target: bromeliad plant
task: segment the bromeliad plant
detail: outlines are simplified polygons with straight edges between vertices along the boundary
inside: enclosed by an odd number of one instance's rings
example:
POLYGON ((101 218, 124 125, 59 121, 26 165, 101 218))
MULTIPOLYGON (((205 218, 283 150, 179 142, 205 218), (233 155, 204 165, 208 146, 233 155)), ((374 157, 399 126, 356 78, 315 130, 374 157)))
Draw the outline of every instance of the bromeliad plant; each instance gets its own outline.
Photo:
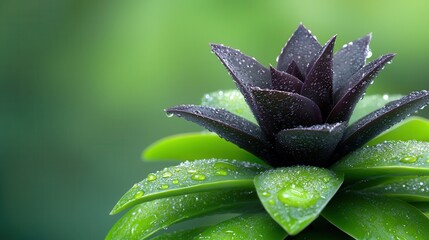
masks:
POLYGON ((213 44, 212 50, 226 67, 240 91, 224 91, 206 95, 202 105, 181 105, 166 110, 168 115, 181 117, 198 124, 215 133, 194 133, 169 137, 158 142, 145 151, 145 158, 150 160, 165 159, 189 160, 149 175, 146 179, 134 185, 118 202, 111 213, 115 214, 129 207, 134 207, 120 219, 109 232, 107 239, 147 239, 158 231, 180 221, 211 214, 238 213, 238 216, 210 226, 203 224, 196 228, 158 235, 155 239, 285 239, 390 239, 426 239, 429 234, 429 219, 424 215, 429 213, 429 142, 429 121, 419 118, 412 118, 387 132, 383 132, 429 103, 429 91, 414 92, 404 97, 368 96, 359 103, 368 87, 382 68, 393 59, 394 54, 386 54, 365 65, 370 54, 369 45, 371 34, 343 46, 344 47, 334 54, 335 35, 323 47, 304 26, 300 25, 281 52, 277 66, 267 69, 255 60, 229 47, 213 44))

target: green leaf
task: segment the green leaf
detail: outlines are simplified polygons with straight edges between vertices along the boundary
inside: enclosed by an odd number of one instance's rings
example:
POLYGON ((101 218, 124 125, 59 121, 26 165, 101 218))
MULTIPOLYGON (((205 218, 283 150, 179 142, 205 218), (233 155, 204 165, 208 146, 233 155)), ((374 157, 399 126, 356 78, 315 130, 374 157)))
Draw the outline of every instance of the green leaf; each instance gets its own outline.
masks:
POLYGON ((417 208, 425 215, 429 218, 429 202, 415 202, 410 204, 417 208))
POLYGON ((429 120, 419 117, 411 117, 399 123, 393 127, 378 136, 369 142, 367 145, 374 145, 390 140, 397 140, 406 141, 410 140, 425 141, 429 142, 429 120))
POLYGON ((282 240, 288 235, 266 212, 263 213, 250 213, 238 216, 215 225, 207 229, 194 238, 194 240, 203 239, 230 240, 228 239, 244 240, 248 240, 250 239, 255 240, 259 239, 282 240))
POLYGON ((404 95, 390 95, 384 94, 386 95, 368 95, 358 102, 350 119, 349 122, 351 124, 355 122, 359 119, 372 112, 382 107, 389 102, 392 101, 400 99, 404 95))
POLYGON ((371 192, 381 194, 389 197, 393 197, 401 199, 410 202, 414 202, 429 201, 429 176, 397 176, 393 177, 384 177, 373 179, 368 180, 364 180, 355 184, 350 188, 361 191, 366 192, 371 192))
POLYGON ((359 149, 345 157, 340 161, 333 165, 331 169, 340 173, 344 173, 345 179, 347 181, 363 179, 376 176, 391 175, 429 175, 429 142, 407 141, 388 141, 374 146, 370 146, 359 149))
POLYGON ((332 171, 315 167, 295 166, 287 168, 279 168, 274 170, 270 170, 255 177, 255 184, 258 195, 264 207, 274 220, 282 226, 289 234, 294 235, 298 233, 306 227, 315 219, 316 219, 322 210, 341 185, 343 179, 332 171))
POLYGON ((220 91, 207 94, 203 97, 201 105, 206 106, 218 108, 223 108, 250 121, 257 123, 241 92, 237 90, 226 90, 224 91, 220 91))
POLYGON ((388 198, 383 196, 372 194, 363 194, 350 191, 336 195, 331 201, 322 213, 325 218, 336 226, 356 239, 392 239, 393 235, 397 239, 405 239, 409 240, 414 239, 426 239, 429 235, 429 222, 426 216, 422 214, 419 210, 409 204, 398 199, 388 198))
POLYGON ((164 240, 191 239, 196 236, 207 228, 208 227, 198 227, 196 228, 190 229, 177 231, 170 233, 165 233, 156 237, 155 237, 150 240, 164 240))
POLYGON ((144 202, 156 199, 198 192, 234 189, 254 189, 253 180, 256 174, 268 169, 262 165, 235 160, 209 159, 190 162, 182 162, 179 166, 169 167, 155 173, 151 173, 142 181, 133 185, 133 186, 119 201, 112 210, 111 214, 115 214, 128 207, 144 202))
POLYGON ((221 138, 217 135, 213 133, 203 132, 199 132, 197 133, 189 133, 170 136, 157 141, 151 145, 143 152, 142 157, 143 159, 148 161, 161 160, 182 160, 180 161, 212 158, 233 159, 264 164, 264 162, 252 154, 240 148, 236 145, 221 138))
POLYGON ((255 193, 251 191, 220 191, 216 192, 210 192, 185 195, 168 198, 160 199, 140 204, 134 207, 119 219, 109 232, 105 240, 128 239, 145 239, 161 229, 165 228, 175 223, 188 219, 204 215, 223 212, 242 212, 248 209, 260 208, 260 204, 255 193))

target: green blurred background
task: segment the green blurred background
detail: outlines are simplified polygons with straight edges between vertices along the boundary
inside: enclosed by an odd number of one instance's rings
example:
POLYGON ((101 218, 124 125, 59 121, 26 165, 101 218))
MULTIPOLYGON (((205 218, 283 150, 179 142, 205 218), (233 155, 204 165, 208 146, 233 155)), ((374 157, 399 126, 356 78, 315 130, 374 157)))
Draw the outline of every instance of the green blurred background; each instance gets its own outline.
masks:
POLYGON ((374 58, 384 53, 394 52, 398 54, 393 64, 385 68, 369 91, 383 93, 406 93, 413 90, 428 88, 429 22, 429 1, 362 0, 358 1, 326 0, 322 1, 299 1, 161 0, 122 1, 77 0, 1 0, 0 5, 0 233, 0 239, 102 239, 118 217, 107 214, 119 198, 131 185, 162 165, 142 163, 139 158, 142 149, 155 140, 166 135, 200 129, 182 120, 166 118, 163 109, 178 104, 199 102, 203 93, 235 87, 227 73, 209 49, 209 42, 221 43, 237 48, 266 64, 275 64, 275 58, 284 44, 301 20, 324 43, 332 34, 338 34, 338 47, 369 32, 373 32, 372 50, 374 58))

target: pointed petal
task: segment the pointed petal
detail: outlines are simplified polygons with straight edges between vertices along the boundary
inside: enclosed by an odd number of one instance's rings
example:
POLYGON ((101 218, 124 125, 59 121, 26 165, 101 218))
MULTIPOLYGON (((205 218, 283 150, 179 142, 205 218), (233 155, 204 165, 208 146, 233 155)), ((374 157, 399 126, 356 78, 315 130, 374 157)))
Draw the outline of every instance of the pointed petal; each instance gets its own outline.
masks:
POLYGON ((371 40, 371 34, 369 34, 348 44, 347 44, 339 51, 334 55, 333 62, 333 70, 334 74, 333 81, 334 92, 346 85, 346 81, 364 65, 369 51, 369 44, 371 40))
POLYGON ((429 92, 425 90, 417 92, 414 92, 396 101, 393 101, 389 103, 384 107, 369 114, 347 128, 341 143, 340 143, 338 152, 343 155, 357 148, 362 146, 367 142, 376 136, 415 112, 429 104, 429 92))
POLYGON ((302 95, 314 101, 318 105, 321 110, 323 117, 326 117, 327 112, 330 108, 332 104, 332 59, 333 49, 336 38, 334 35, 325 45, 321 51, 320 55, 316 59, 313 65, 309 71, 305 82, 304 82, 301 94, 302 95))
POLYGON ((271 154, 271 146, 264 136, 259 126, 243 118, 233 114, 225 110, 202 106, 188 105, 180 105, 166 110, 167 114, 175 115, 179 117, 182 117, 189 121, 199 124, 207 129, 216 133, 221 137, 258 156, 265 160, 271 158, 267 155, 271 154))
POLYGON ((304 164, 322 166, 324 165, 326 160, 331 156, 342 136, 347 125, 344 121, 343 123, 317 125, 305 128, 286 129, 279 132, 276 136, 276 147, 279 154, 284 160, 293 164, 304 164))
POLYGON ((275 69, 272 67, 270 67, 271 76, 273 89, 283 91, 290 92, 299 93, 302 87, 303 83, 297 78, 296 77, 285 72, 279 71, 275 69))
POLYGON ((340 87, 334 92, 334 102, 336 103, 340 101, 348 92, 352 91, 352 87, 353 88, 361 83, 364 84, 370 84, 372 81, 383 68, 385 64, 392 60, 395 54, 386 54, 371 62, 363 67, 354 74, 348 79, 344 81, 342 85, 336 87, 340 87))
POLYGON ((322 123, 322 120, 320 110, 316 104, 309 99, 298 94, 294 93, 271 90, 256 88, 252 88, 252 93, 254 96, 256 105, 262 117, 259 119, 259 125, 269 138, 274 138, 276 133, 284 129, 293 128, 299 126, 309 126, 322 123))
POLYGON ((298 67, 295 61, 292 60, 292 61, 289 65, 286 70, 286 73, 288 73, 294 76, 303 82, 305 81, 305 77, 304 75, 298 67))
POLYGON ((372 62, 364 67, 351 77, 349 81, 350 83, 355 82, 355 85, 347 90, 347 91, 335 105, 331 111, 326 121, 329 123, 332 123, 342 121, 348 121, 350 118, 356 105, 361 98, 372 81, 378 73, 379 73, 386 63, 388 63, 395 56, 392 54, 387 54, 372 62))
POLYGON ((231 48, 220 45, 215 44, 211 44, 212 51, 213 51, 228 70, 233 79, 237 86, 244 96, 246 101, 252 110, 253 112, 254 108, 252 98, 249 87, 271 88, 271 76, 269 70, 262 65, 253 58, 243 54, 239 51, 231 48))
POLYGON ((291 64, 292 61, 295 61, 301 71, 306 72, 307 65, 317 54, 322 47, 311 33, 310 31, 305 28, 301 23, 292 36, 288 41, 278 58, 277 70, 286 71, 287 67, 291 64))

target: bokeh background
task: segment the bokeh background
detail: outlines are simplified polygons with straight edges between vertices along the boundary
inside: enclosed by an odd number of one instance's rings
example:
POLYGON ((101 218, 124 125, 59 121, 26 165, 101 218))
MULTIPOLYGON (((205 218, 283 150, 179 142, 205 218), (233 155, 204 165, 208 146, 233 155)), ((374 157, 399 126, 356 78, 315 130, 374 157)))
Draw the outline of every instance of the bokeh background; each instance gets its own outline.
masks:
POLYGON ((227 73, 209 49, 209 42, 222 43, 239 49, 266 64, 275 64, 275 59, 281 48, 301 21, 324 43, 332 34, 338 34, 337 47, 373 31, 373 58, 388 52, 398 53, 393 65, 388 65, 370 88, 370 93, 406 93, 413 90, 428 89, 429 39, 429 2, 422 0, 397 1, 385 0, 376 1, 368 0, 353 1, 331 0, 311 1, 201 0, 144 0, 138 1, 86 0, 0 0, 0 239, 102 239, 118 217, 107 214, 119 198, 132 184, 163 165, 143 163, 140 159, 142 149, 158 138, 175 133, 198 130, 199 128, 182 120, 165 117, 163 108, 184 103, 198 103, 204 93, 234 87, 227 73))

